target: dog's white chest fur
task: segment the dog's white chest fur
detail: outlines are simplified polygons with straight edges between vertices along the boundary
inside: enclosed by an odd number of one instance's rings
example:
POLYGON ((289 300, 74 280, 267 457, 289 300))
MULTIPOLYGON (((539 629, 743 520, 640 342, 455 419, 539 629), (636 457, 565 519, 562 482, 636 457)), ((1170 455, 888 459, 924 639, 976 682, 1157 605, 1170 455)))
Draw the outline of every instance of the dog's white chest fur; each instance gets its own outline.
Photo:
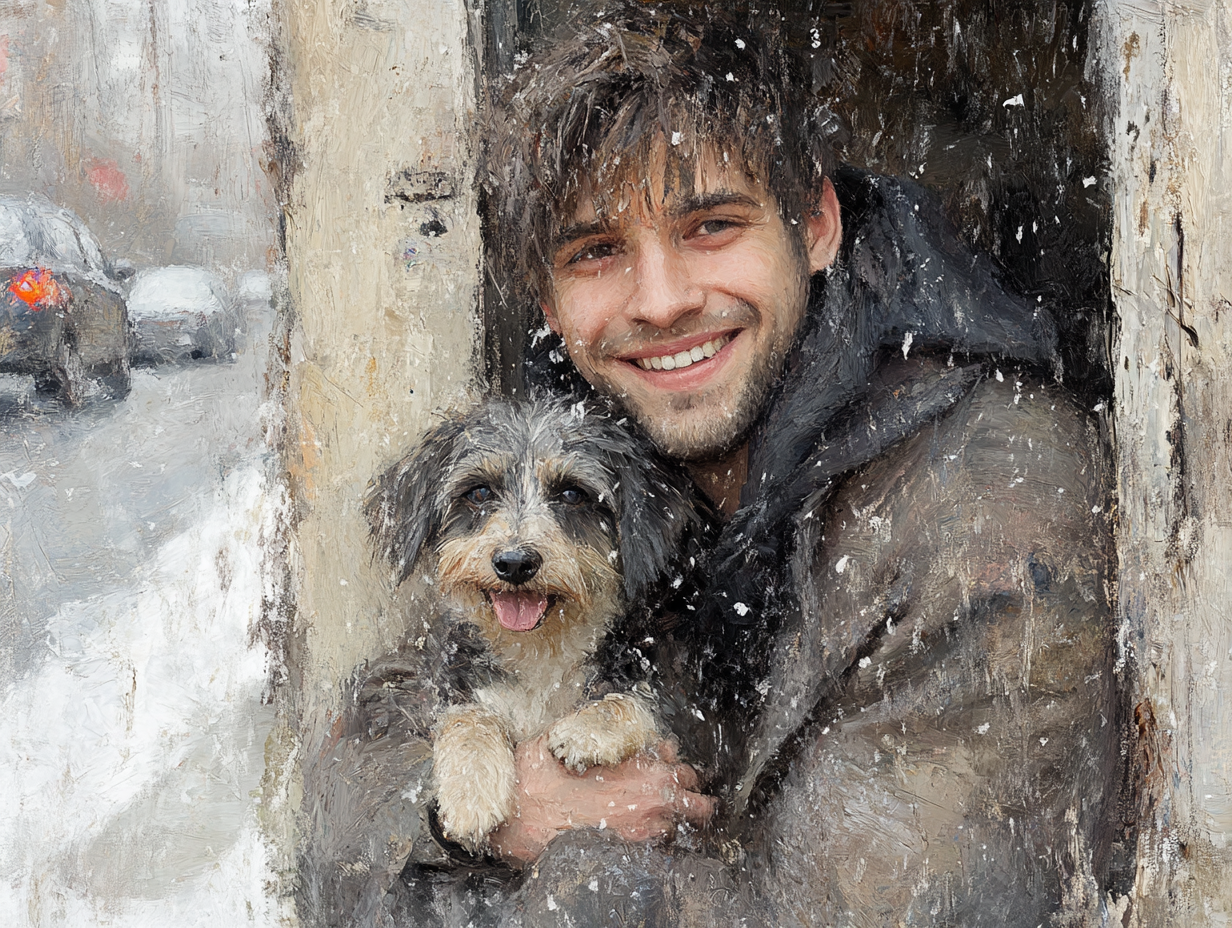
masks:
POLYGON ((544 679, 536 685, 502 684, 483 688, 476 692, 476 702, 504 719, 508 726, 508 732, 516 744, 544 733, 549 726, 583 701, 584 691, 581 673, 576 672, 562 677, 544 679))
POLYGON ((517 812, 517 786, 514 747, 523 738, 514 733, 520 728, 531 738, 546 729, 548 750, 578 773, 589 766, 617 764, 636 753, 653 748, 660 736, 650 701, 638 694, 611 694, 598 701, 568 700, 569 691, 581 695, 581 687, 563 686, 536 704, 533 695, 537 688, 491 687, 479 692, 477 702, 448 709, 439 727, 434 748, 434 768, 440 821, 447 835, 475 852, 486 845, 489 833, 517 812), (563 702, 569 706, 559 714, 554 708, 563 702))
POLYGON ((614 765, 640 751, 654 747, 660 735, 648 694, 611 694, 600 700, 586 700, 583 650, 565 648, 546 655, 519 654, 506 681, 477 689, 472 703, 450 708, 444 715, 434 744, 434 767, 440 819, 447 835, 473 850, 483 848, 492 830, 510 818, 517 810, 515 758, 515 745, 547 733, 549 750, 569 767, 579 772, 592 765, 614 765))

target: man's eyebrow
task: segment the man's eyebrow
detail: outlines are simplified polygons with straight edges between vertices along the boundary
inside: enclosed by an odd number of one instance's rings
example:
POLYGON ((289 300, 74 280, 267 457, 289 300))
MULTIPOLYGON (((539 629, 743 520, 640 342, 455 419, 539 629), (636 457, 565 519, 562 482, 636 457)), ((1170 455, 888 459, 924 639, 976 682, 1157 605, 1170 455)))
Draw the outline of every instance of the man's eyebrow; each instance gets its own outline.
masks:
POLYGON ((764 209, 764 203, 746 194, 733 191, 719 190, 684 198, 670 209, 670 215, 674 218, 681 218, 697 212, 704 212, 728 206, 738 206, 754 209, 764 209))
POLYGON ((575 241, 595 235, 600 235, 610 231, 609 225, 601 221, 597 220, 592 222, 572 224, 561 229, 552 237, 553 252, 575 241))

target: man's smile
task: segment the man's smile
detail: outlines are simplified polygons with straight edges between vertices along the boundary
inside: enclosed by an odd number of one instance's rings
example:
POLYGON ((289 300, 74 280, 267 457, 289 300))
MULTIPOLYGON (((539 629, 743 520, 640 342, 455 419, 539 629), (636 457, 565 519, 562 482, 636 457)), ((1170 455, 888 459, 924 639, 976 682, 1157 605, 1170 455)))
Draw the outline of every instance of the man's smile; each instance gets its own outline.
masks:
POLYGON ((657 346, 625 359, 648 371, 668 371, 681 370, 714 357, 739 334, 738 330, 717 335, 704 335, 672 344, 657 346))

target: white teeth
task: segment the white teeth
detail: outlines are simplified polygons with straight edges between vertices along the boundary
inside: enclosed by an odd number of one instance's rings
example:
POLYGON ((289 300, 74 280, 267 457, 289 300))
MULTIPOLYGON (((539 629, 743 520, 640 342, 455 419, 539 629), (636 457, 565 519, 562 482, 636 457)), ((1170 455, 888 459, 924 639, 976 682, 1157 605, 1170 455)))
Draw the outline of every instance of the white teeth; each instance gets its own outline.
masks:
POLYGON ((679 352, 673 355, 637 359, 638 365, 646 370, 662 370, 669 371, 685 368, 695 363, 714 356, 731 340, 731 336, 722 336, 689 350, 679 352))

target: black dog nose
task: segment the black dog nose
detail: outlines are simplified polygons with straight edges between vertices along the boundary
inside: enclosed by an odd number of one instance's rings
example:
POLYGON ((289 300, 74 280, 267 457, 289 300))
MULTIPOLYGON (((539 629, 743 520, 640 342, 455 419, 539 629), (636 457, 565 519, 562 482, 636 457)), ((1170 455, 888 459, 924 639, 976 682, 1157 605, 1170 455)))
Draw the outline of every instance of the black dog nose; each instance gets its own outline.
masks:
POLYGON ((501 551, 492 556, 492 564, 497 577, 506 582, 516 585, 526 583, 535 576, 542 564, 542 557, 534 549, 520 548, 501 551))

